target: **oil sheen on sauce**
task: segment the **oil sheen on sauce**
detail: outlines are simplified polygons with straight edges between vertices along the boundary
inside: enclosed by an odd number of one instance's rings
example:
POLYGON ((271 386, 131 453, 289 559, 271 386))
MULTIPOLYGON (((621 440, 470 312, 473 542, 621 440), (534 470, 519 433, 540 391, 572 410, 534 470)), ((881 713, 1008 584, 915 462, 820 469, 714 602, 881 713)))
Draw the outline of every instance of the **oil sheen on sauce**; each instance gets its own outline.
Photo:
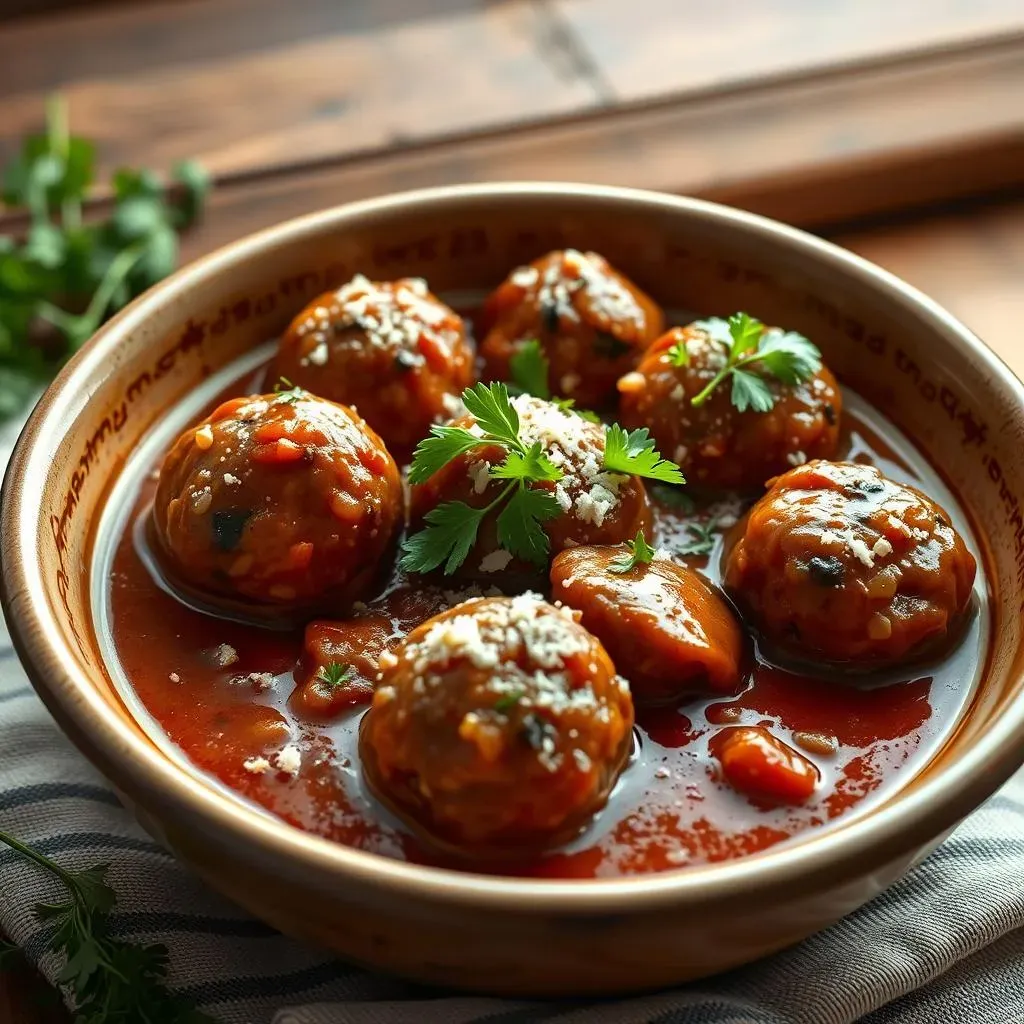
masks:
MULTIPOLYGON (((118 521, 99 534, 96 558, 109 585, 93 597, 102 606, 96 631, 107 644, 110 666, 130 707, 168 753, 297 827, 357 848, 400 859, 518 875, 560 878, 612 876, 667 870, 751 854, 861 810, 909 780, 940 747, 970 699, 985 653, 987 622, 984 611, 974 615, 961 644, 945 659, 869 685, 852 686, 824 670, 819 676, 795 675, 754 657, 744 692, 731 699, 695 700, 680 706, 638 712, 633 756, 604 810, 572 844, 528 862, 485 866, 446 859, 421 842, 370 795, 361 776, 356 745, 362 706, 328 723, 301 720, 290 705, 295 667, 302 650, 302 629, 269 629, 204 613, 181 602, 153 572, 143 527, 155 489, 151 468, 174 435, 202 411, 197 408, 178 417, 160 445, 139 452, 148 463, 131 474, 118 521), (815 797, 801 807, 758 807, 719 781, 707 744, 718 727, 737 724, 763 725, 810 756, 823 776, 815 797)), ((884 419, 848 392, 843 445, 838 456, 876 465, 889 475, 919 486, 949 507, 949 496, 905 440, 890 446, 884 419)), ((386 615, 399 635, 430 614, 481 592, 444 581, 431 586, 392 579, 368 611, 386 615)), ((692 524, 713 516, 726 525, 743 510, 736 505, 692 506, 654 487, 656 544, 671 551, 693 539, 692 524)), ((686 559, 717 582, 722 536, 710 554, 686 559)), ((236 394, 258 389, 247 375, 231 389, 236 394)), ((970 543, 967 525, 952 507, 957 526, 970 543)))

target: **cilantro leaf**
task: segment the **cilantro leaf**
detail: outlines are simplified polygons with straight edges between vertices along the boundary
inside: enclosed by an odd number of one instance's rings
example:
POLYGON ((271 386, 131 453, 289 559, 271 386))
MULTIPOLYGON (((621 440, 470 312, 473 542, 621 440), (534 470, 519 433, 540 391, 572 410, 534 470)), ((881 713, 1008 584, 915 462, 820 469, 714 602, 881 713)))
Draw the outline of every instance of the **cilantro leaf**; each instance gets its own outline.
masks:
POLYGON ((415 450, 408 477, 411 484, 423 483, 456 457, 487 443, 483 438, 462 427, 435 424, 431 426, 429 436, 420 441, 415 450))
MULTIPOLYGON (((774 405, 774 395, 764 376, 772 377, 784 384, 792 386, 811 379, 822 367, 820 351, 805 337, 795 332, 783 332, 777 329, 766 330, 762 322, 740 311, 727 320, 729 338, 723 341, 728 351, 727 363, 691 401, 694 406, 701 406, 727 377, 732 377, 731 401, 740 413, 750 410, 760 413, 770 411, 774 405)), ((697 324, 707 330, 714 321, 704 321, 697 324)), ((722 340, 717 332, 714 337, 722 340)))
POLYGON ((490 476, 495 479, 510 479, 528 481, 547 481, 556 482, 562 479, 563 475, 562 471, 554 465, 544 453, 541 443, 537 441, 523 454, 515 451, 509 452, 505 460, 491 471, 490 476))
POLYGON ((604 468, 610 471, 634 475, 674 484, 684 484, 685 480, 678 466, 674 463, 661 457, 647 428, 639 428, 628 433, 618 423, 607 427, 605 439, 604 468))
POLYGON ((689 364, 689 355, 685 341, 678 341, 673 344, 667 349, 665 353, 670 364, 675 367, 682 367, 689 364))
POLYGON ((820 351, 804 336, 796 332, 769 331, 765 336, 758 349, 761 364, 774 376, 784 383, 792 385, 808 380, 821 370, 822 364, 820 351))
POLYGON ((550 492, 530 488, 521 482, 498 517, 497 523, 498 539, 501 546, 513 555, 542 567, 545 563, 550 550, 550 541, 541 524, 560 515, 563 510, 550 492))
POLYGON ((744 312, 739 312, 729 317, 727 322, 731 343, 732 355, 738 358, 756 347, 764 329, 763 323, 744 312))
POLYGON ((518 446, 519 419, 517 412, 511 405, 506 385, 500 382, 494 382, 489 385, 479 383, 463 393, 462 399, 467 410, 476 420, 480 428, 487 434, 501 441, 518 446))
POLYGON ((513 383, 519 391, 546 400, 550 399, 551 395, 548 383, 549 363, 539 342, 534 339, 526 342, 510 357, 509 366, 513 383))
POLYGON ((773 407, 774 401, 770 388, 760 376, 745 370, 735 369, 732 374, 732 384, 731 399, 732 403, 739 412, 745 412, 749 408, 759 413, 770 411, 773 407))
POLYGON ((433 508, 423 517, 428 526, 406 539, 403 545, 404 554, 399 566, 406 572, 427 573, 444 564, 444 575, 450 575, 463 563, 476 542, 479 526, 491 506, 476 509, 460 501, 450 501, 433 508))
POLYGON ((629 553, 618 557, 610 562, 608 568, 610 572, 617 574, 624 574, 640 564, 649 564, 655 556, 655 550, 648 545, 642 531, 639 530, 635 539, 626 541, 629 553))

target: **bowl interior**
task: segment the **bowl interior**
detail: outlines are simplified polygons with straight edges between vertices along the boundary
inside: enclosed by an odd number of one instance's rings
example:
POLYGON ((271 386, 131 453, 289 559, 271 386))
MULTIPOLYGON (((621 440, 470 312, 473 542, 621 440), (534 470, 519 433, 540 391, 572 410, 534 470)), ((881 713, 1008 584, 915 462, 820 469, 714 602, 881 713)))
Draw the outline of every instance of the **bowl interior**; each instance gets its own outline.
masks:
MULTIPOLYGON (((435 292, 490 289, 514 266, 560 246, 597 250, 665 306, 725 316, 739 308, 812 337, 841 380, 891 418, 919 447, 956 493, 972 523, 988 569, 994 640, 984 683, 958 730, 926 770, 890 802, 914 802, 915 813, 937 815, 935 824, 946 828, 988 793, 1024 759, 1010 739, 1021 732, 1021 707, 1009 710, 1022 689, 1022 581, 1024 577, 1024 462, 1018 457, 1024 424, 1022 389, 1002 365, 935 305, 866 263, 801 234, 709 204, 623 191, 555 186, 504 186, 443 190, 341 208, 247 239, 180 272, 114 319, 52 387, 27 429, 4 493, 5 599, 34 676, 50 706, 109 752, 108 774, 116 775, 137 744, 153 745, 123 705, 103 662, 89 601, 93 530, 124 460, 164 412, 214 372, 279 333, 308 299, 360 272, 374 278, 424 276, 435 292), (103 726, 97 724, 96 701, 108 709, 103 726), (944 798, 931 782, 953 788, 944 798)), ((889 816, 892 830, 900 826, 886 807, 868 817, 889 816)))

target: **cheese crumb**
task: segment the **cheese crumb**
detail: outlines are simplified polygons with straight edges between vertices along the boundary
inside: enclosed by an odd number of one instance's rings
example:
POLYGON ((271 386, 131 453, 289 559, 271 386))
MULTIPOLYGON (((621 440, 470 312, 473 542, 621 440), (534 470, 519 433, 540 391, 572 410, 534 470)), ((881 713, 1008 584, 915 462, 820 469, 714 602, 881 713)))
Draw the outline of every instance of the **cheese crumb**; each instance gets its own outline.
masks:
POLYGON ((477 494, 482 494, 486 488, 489 481, 490 464, 485 461, 478 461, 470 464, 468 471, 470 477, 473 482, 473 491, 477 494))
POLYGON ((488 573, 503 571, 513 559, 512 553, 502 549, 497 549, 484 557, 479 564, 480 571, 488 573))
POLYGON ((175 672, 170 672, 168 679, 173 683, 180 683, 181 679, 179 674, 175 672))
POLYGON ((301 766, 301 752, 299 746, 295 743, 289 743, 272 756, 273 765, 278 770, 293 776, 297 775, 301 766))
POLYGON ((241 484, 241 479, 228 472, 223 475, 224 483, 232 486, 241 484))
POLYGON ((891 543, 885 537, 879 537, 874 544, 872 550, 875 555, 879 557, 884 557, 892 553, 893 549, 891 543))
POLYGON ((805 464, 807 461, 807 456, 801 449, 787 454, 786 459, 791 466, 796 467, 805 464))
POLYGON ((270 761, 266 758, 262 756, 255 756, 247 759, 243 762, 243 768, 248 772, 254 774, 265 774, 271 767, 270 761))
POLYGON ((222 667, 226 667, 236 663, 239 659, 238 653, 233 647, 226 643, 222 643, 212 651, 214 663, 222 667))
POLYGON ((195 431, 194 438, 195 444, 202 450, 207 450, 212 446, 214 439, 211 424, 206 424, 195 431))

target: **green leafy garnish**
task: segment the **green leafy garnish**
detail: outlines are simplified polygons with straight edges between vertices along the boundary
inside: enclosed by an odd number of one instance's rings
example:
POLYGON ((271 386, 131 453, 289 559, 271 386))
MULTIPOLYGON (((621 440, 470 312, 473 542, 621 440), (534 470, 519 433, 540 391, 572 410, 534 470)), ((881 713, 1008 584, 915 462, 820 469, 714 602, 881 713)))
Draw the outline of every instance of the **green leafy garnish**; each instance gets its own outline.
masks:
POLYGON ((67 992, 73 1005, 75 1024, 213 1024, 213 1020, 167 989, 168 950, 162 945, 144 946, 115 939, 109 933, 109 916, 117 897, 106 881, 108 865, 102 864, 78 871, 68 870, 2 831, 0 841, 54 876, 66 889, 65 897, 51 903, 40 903, 33 909, 36 918, 50 927, 47 950, 66 961, 56 981, 67 992))
POLYGON ((526 691, 522 689, 516 689, 498 698, 494 705, 494 710, 500 713, 506 713, 518 704, 526 691))
POLYGON ((681 341, 675 343, 668 348, 665 353, 671 365, 675 367, 682 367, 688 365, 689 361, 689 356, 685 341, 681 341))
POLYGON ((624 574, 640 564, 649 564, 655 556, 655 550, 648 545, 641 529, 637 534, 635 539, 626 541, 629 553, 618 557, 611 562, 608 567, 611 572, 618 574, 624 574))
POLYGON ((336 689, 345 686, 350 680, 354 673, 353 665, 333 661, 319 667, 315 679, 332 689, 336 689))
POLYGON ((716 328, 718 321, 701 324, 726 345, 728 353, 727 363, 691 401, 694 406, 701 406, 727 377, 732 377, 731 402, 741 413, 751 409, 760 414, 773 409, 774 397, 764 375, 772 376, 784 384, 792 385, 811 379, 822 366, 820 351, 805 337, 795 332, 766 331, 762 322, 740 311, 727 319, 727 338, 716 328))
POLYGON ((529 340, 510 357, 509 366, 513 384, 520 393, 530 394, 547 401, 551 396, 548 384, 549 362, 538 340, 529 340))
POLYGON ((604 468, 610 471, 634 475, 671 484, 684 484, 685 480, 682 473, 676 464, 661 457, 647 428, 639 428, 628 433, 619 424, 612 424, 606 429, 604 468))
POLYGON ((651 498, 658 502, 680 510, 688 514, 693 512, 696 506, 692 497, 684 491, 672 486, 655 483, 648 488, 648 492, 651 498))
POLYGON ((409 473, 411 484, 423 483, 453 459, 481 446, 496 446, 505 450, 505 460, 489 469, 488 479, 506 482, 497 495, 485 508, 474 508, 461 501, 445 502, 425 515, 426 528, 406 539, 401 566, 407 572, 429 572, 443 565, 446 576, 461 566, 476 542, 480 524, 490 511, 502 506, 497 522, 498 541, 508 553, 542 566, 551 546, 541 523, 560 515, 561 509, 551 493, 531 487, 531 483, 559 481, 564 474, 548 460, 539 441, 528 447, 519 437, 520 422, 505 385, 497 381, 489 385, 479 384, 463 392, 462 399, 481 433, 454 426, 432 426, 430 435, 416 447, 409 473))
POLYGON ((285 404, 293 404, 300 399, 307 396, 305 389, 293 384, 291 380, 282 376, 278 380, 273 389, 276 396, 275 402, 285 404))
POLYGON ((711 553, 714 547, 718 531, 718 520, 713 518, 703 522, 693 521, 687 523, 686 527, 693 539, 676 549, 676 553, 685 556, 705 556, 711 553))
POLYGON ((0 419, 18 413, 37 388, 115 312, 172 271, 178 260, 178 232, 196 220, 209 187, 208 173, 192 161, 177 165, 167 187, 149 170, 118 170, 112 180, 114 205, 109 218, 85 221, 82 208, 94 179, 95 149, 90 141, 69 134, 64 100, 57 95, 48 101, 46 133, 25 138, 20 153, 3 171, 3 204, 26 210, 31 221, 22 240, 0 235, 0 419))
POLYGON ((549 369, 549 362, 538 340, 531 340, 524 343, 510 359, 510 370, 512 378, 509 388, 510 394, 529 394, 544 400, 551 400, 562 412, 570 412, 589 422, 597 423, 601 422, 597 414, 589 410, 576 409, 574 399, 552 396, 548 385, 549 369))

